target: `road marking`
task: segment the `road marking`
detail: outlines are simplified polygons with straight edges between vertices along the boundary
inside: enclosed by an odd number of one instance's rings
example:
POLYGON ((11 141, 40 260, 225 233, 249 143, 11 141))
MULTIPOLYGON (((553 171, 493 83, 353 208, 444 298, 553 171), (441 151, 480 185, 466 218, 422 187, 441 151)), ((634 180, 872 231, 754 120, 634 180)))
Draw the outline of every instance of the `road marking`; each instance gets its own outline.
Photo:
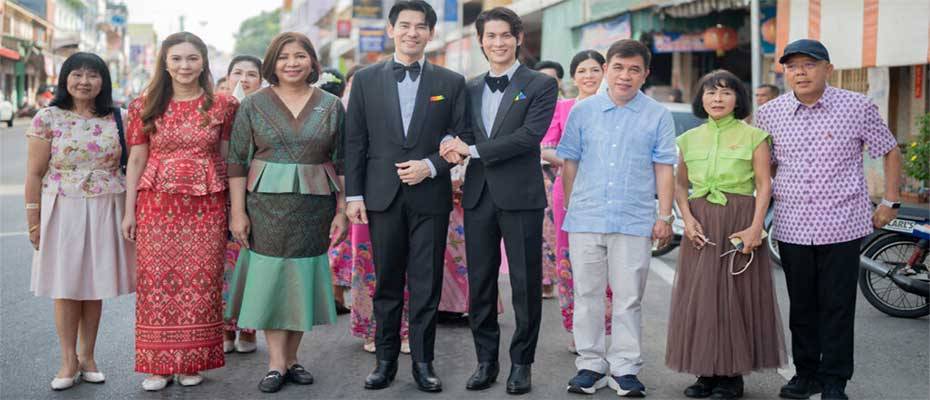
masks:
POLYGON ((28 232, 0 232, 0 238, 6 237, 19 236, 23 236, 28 235, 28 232))
MULTIPOLYGON (((670 285, 673 285, 675 274, 675 270, 671 267, 663 260, 661 258, 653 257, 650 267, 652 271, 664 281, 670 285)), ((787 360, 787 364, 785 368, 778 368, 777 371, 787 382, 796 374, 796 370, 794 366, 793 358, 788 354, 787 360)))
POLYGON ((0 185, 0 196, 8 196, 15 195, 22 196, 24 193, 24 185, 16 185, 6 184, 4 185, 0 185))
POLYGON ((652 257, 651 270, 669 285, 673 285, 675 274, 675 270, 668 265, 665 261, 656 257, 652 257))

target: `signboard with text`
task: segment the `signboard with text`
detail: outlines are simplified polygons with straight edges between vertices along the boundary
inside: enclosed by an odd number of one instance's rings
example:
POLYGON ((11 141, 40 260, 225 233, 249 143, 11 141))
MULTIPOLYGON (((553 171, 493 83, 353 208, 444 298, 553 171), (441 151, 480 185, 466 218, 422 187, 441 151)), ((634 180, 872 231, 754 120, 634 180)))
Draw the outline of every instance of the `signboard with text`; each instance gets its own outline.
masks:
POLYGON ((653 35, 653 53, 697 52, 714 51, 710 48, 704 43, 703 33, 689 33, 685 34, 677 33, 657 33, 653 35))
POLYGON ((629 14, 625 14, 603 22, 598 22, 585 25, 580 28, 581 32, 580 48, 597 50, 602 52, 606 52, 610 45, 616 41, 624 39, 628 39, 632 37, 632 32, 629 14))
POLYGON ((366 19, 381 19, 383 14, 383 6, 381 0, 353 0, 353 18, 366 19))
POLYGON ((384 30, 383 28, 361 27, 359 30, 359 51, 363 53, 379 53, 383 52, 385 47, 384 30))

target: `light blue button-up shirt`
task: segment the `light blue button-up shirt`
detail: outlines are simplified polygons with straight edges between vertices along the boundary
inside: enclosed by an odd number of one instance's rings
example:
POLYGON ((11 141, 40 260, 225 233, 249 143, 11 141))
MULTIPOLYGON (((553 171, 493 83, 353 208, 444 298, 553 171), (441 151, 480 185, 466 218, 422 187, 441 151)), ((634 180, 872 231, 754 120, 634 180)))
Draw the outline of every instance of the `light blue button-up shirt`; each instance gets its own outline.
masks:
POLYGON ((674 124, 671 113, 659 103, 640 92, 625 106, 617 106, 606 93, 600 93, 576 104, 572 109, 556 152, 560 158, 577 161, 579 165, 571 194, 569 207, 563 226, 565 232, 617 233, 650 238, 656 219, 656 179, 654 169, 654 163, 674 165, 677 161, 674 124))

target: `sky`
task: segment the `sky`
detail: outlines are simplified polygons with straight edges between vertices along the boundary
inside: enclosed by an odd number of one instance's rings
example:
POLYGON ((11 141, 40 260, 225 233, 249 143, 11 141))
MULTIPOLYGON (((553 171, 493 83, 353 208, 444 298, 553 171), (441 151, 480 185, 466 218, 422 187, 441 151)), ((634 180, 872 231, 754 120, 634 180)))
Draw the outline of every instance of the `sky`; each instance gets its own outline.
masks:
POLYGON ((154 23, 159 41, 170 34, 180 30, 179 15, 185 15, 185 29, 199 36, 208 44, 228 53, 232 52, 235 42, 234 35, 237 31, 241 22, 264 11, 269 11, 281 6, 283 0, 126 0, 129 16, 129 23, 154 23))

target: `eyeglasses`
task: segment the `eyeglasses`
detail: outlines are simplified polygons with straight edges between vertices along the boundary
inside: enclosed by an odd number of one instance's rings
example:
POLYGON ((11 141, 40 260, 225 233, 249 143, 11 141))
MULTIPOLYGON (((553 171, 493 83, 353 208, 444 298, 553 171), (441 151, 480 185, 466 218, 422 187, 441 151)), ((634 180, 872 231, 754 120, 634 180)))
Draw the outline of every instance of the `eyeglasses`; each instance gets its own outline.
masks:
POLYGON ((784 64, 784 69, 788 72, 794 72, 802 69, 805 71, 810 71, 818 66, 818 62, 813 62, 807 61, 809 62, 804 62, 784 64))

